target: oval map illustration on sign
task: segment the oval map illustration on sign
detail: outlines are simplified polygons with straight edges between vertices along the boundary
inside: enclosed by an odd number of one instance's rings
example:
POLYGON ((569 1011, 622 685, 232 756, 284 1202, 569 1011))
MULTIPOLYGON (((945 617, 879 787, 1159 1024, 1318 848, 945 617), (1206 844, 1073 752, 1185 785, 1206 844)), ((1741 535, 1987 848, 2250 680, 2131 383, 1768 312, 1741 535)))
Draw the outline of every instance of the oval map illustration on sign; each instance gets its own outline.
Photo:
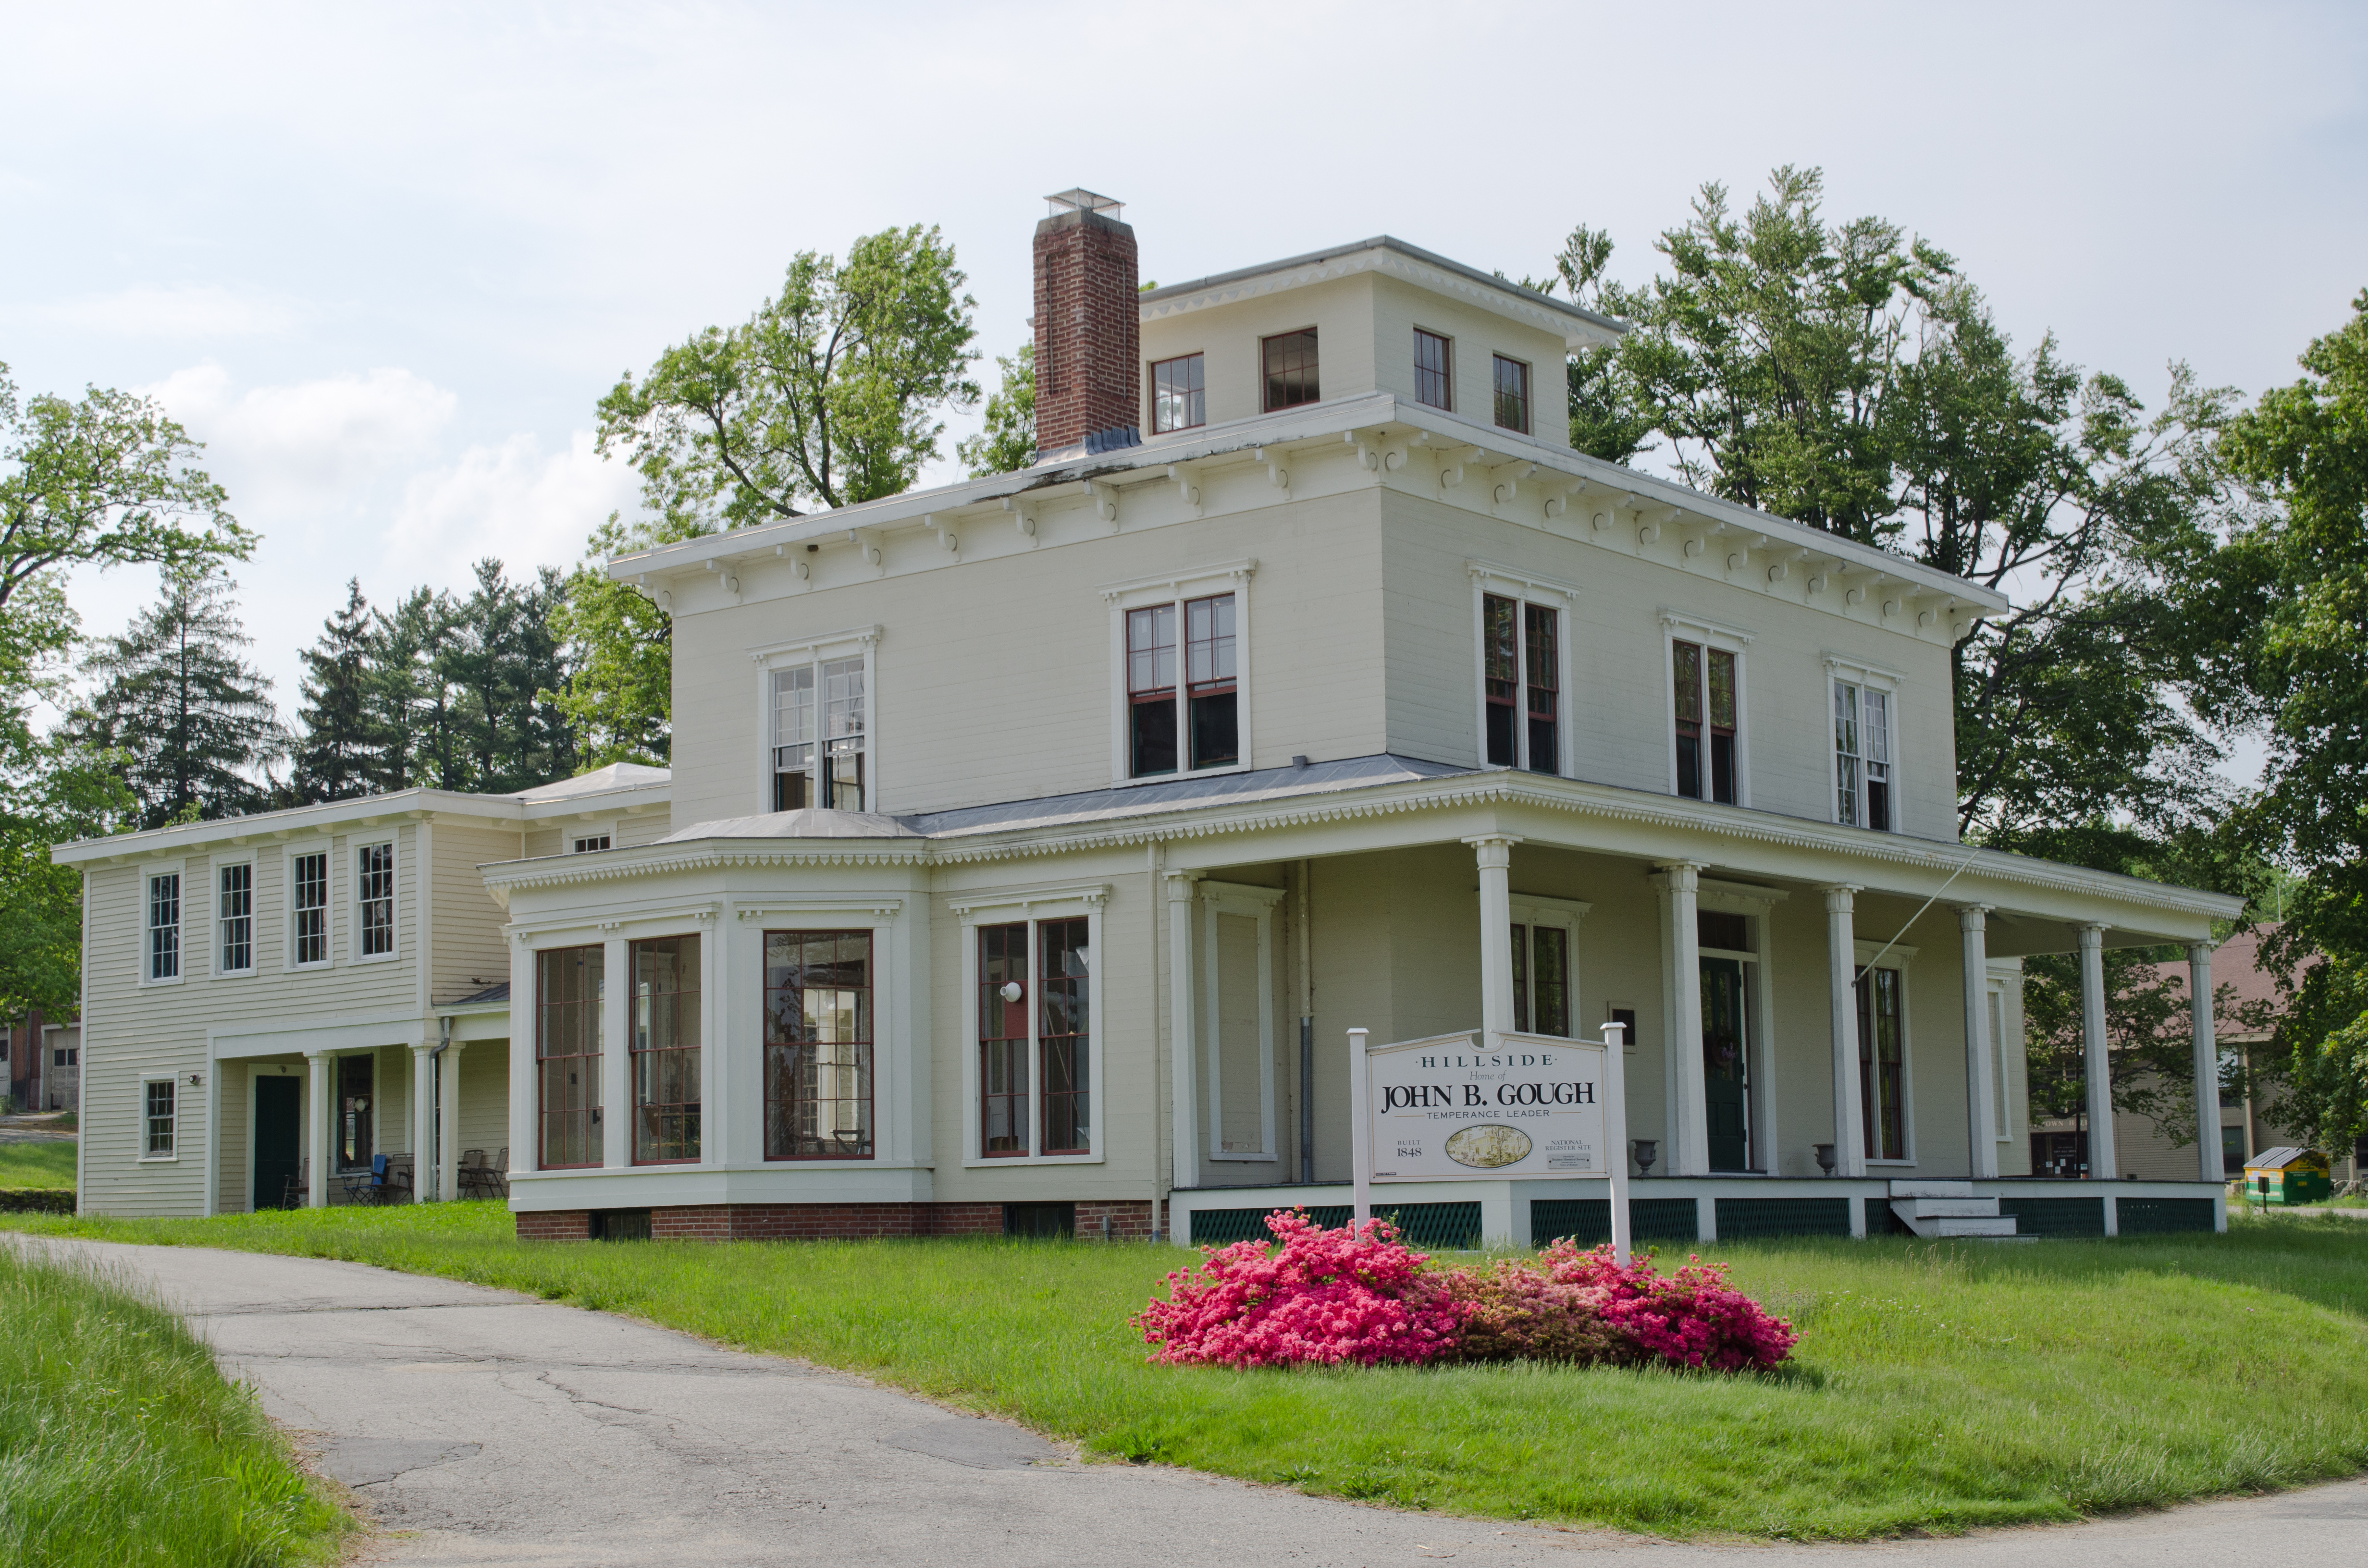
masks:
POLYGON ((1530 1154, 1533 1142, 1528 1134, 1516 1128, 1500 1125, 1468 1126, 1453 1133, 1446 1142, 1445 1152, 1454 1162, 1470 1167, 1494 1169, 1516 1164, 1530 1154))

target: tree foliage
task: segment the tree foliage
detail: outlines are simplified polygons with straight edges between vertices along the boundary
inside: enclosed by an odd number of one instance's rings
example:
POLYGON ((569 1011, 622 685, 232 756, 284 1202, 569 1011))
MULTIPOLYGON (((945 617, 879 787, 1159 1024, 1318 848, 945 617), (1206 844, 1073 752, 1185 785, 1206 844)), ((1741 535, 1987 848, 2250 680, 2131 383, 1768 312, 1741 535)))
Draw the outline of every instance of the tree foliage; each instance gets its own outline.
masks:
POLYGON ((151 400, 93 386, 79 403, 46 393, 21 400, 5 364, 0 364, 0 614, 25 585, 54 568, 84 563, 154 562, 169 569, 224 559, 245 559, 255 539, 228 513, 224 490, 192 463, 201 449, 151 400))
POLYGON ((198 560, 165 569, 162 597, 134 617, 122 634, 97 639, 83 667, 94 688, 67 728, 86 753, 107 754, 137 804, 135 825, 148 830, 181 821, 213 820, 263 809, 271 798, 268 769, 286 751, 286 737, 269 694, 269 681, 243 656, 251 641, 237 618, 234 585, 211 562, 198 560))
POLYGON ((613 557, 705 532, 684 519, 626 526, 614 514, 591 538, 586 558, 566 581, 564 595, 554 608, 552 630, 563 643, 570 673, 564 686, 545 694, 571 727, 586 768, 622 760, 664 766, 670 755, 672 617, 640 588, 609 577, 604 565, 613 557))
POLYGON ((1012 357, 996 358, 1001 376, 1000 389, 987 399, 983 431, 958 443, 956 452, 973 479, 1026 469, 1032 464, 1037 447, 1035 416, 1037 386, 1033 341, 1022 345, 1012 357))
POLYGON ((2300 878, 2284 899, 2286 920, 2263 941, 2263 960, 2290 990, 2291 1005, 2278 1029, 2290 1079, 2281 1117, 2336 1146, 2368 1134, 2368 290, 2362 291, 2348 322, 2307 347, 2299 381, 2271 391, 2230 422, 2219 451, 2228 469, 2245 486, 2226 546, 2192 576, 2179 612, 2221 635, 2199 655, 2192 693, 2201 710, 2223 724, 2258 726, 2268 737, 2268 764, 2248 816, 2300 878))
POLYGON ((967 370, 977 358, 966 278, 937 229, 912 225, 860 238, 843 264, 829 255, 801 251, 789 266, 781 289, 743 325, 707 328, 663 354, 638 383, 628 374, 598 404, 600 451, 621 452, 642 476, 647 510, 670 526, 710 531, 798 516, 806 506, 836 507, 901 493, 938 452, 939 410, 969 408, 980 395, 967 370))

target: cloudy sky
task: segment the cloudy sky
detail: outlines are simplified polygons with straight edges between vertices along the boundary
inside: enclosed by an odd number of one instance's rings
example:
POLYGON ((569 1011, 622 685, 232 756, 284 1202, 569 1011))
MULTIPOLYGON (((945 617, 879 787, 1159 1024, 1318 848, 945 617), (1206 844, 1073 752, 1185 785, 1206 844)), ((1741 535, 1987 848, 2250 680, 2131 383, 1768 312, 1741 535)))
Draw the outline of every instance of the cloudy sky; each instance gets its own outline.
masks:
MULTIPOLYGON (((1778 163, 1823 166, 1833 217, 1884 214, 1955 253, 2022 343, 2052 328, 2078 363, 2117 369, 2157 395, 2171 358, 2249 392, 2290 378, 2302 345, 2340 323, 2368 276, 2368 14, 2357 5, 1605 6, 1400 4, 1118 6, 40 6, 8 0, 0 86, 0 356, 26 392, 109 385, 149 390, 196 434, 262 546, 239 575, 256 658, 294 707, 297 653, 356 574, 375 601, 420 583, 458 586, 485 553, 518 568, 575 561, 589 528, 633 495, 630 474, 591 449, 593 403, 618 378, 700 326, 745 318, 794 254, 912 221, 940 224, 970 273, 983 348, 1008 353, 1026 332, 1029 236, 1046 192, 1080 185, 1125 199, 1148 276, 1174 281, 1385 231, 1484 267, 1540 272, 1575 222, 1610 227, 1623 279, 1650 276, 1653 241, 1707 179, 1747 196, 1778 163)), ((72 589, 90 631, 113 631, 155 587, 150 572, 82 576, 72 589)))

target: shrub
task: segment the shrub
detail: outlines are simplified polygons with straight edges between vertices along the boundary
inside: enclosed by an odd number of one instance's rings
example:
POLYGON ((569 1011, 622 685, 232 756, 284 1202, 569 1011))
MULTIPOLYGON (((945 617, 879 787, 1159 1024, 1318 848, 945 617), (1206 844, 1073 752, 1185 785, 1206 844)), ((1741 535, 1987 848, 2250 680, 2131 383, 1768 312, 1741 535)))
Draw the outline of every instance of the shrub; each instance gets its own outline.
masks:
POLYGON ((1217 1364, 1240 1367, 1429 1361, 1452 1351, 1467 1308, 1449 1295, 1444 1279, 1420 1271, 1428 1257, 1402 1245, 1395 1227, 1382 1220, 1338 1231, 1317 1228, 1304 1210, 1277 1210, 1265 1221, 1279 1248, 1253 1240, 1206 1252, 1205 1264, 1168 1274, 1169 1300, 1154 1300, 1133 1321, 1157 1349, 1151 1358, 1174 1364, 1217 1364))
POLYGON ((1537 1261, 1506 1260, 1486 1270, 1421 1271, 1429 1257, 1407 1250, 1387 1221, 1332 1232, 1317 1228, 1304 1210, 1277 1211, 1265 1221, 1280 1248, 1255 1240, 1207 1250, 1205 1264, 1168 1274, 1169 1300, 1155 1300, 1133 1320, 1166 1363, 1248 1367, 1304 1364, 1548 1359, 1581 1364, 1636 1364, 1654 1360, 1720 1371, 1772 1366, 1787 1358, 1797 1338, 1790 1325, 1725 1283, 1726 1267, 1693 1260, 1665 1278, 1648 1255, 1618 1264, 1609 1244, 1584 1251, 1568 1240, 1554 1243, 1537 1261))

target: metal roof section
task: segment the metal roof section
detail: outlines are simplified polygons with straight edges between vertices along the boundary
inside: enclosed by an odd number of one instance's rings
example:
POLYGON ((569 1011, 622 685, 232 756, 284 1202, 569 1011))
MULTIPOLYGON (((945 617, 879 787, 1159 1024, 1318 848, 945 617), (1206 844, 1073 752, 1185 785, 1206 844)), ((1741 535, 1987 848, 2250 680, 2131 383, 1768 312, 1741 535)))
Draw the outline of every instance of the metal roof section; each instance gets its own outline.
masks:
POLYGON ((515 798, 520 801, 532 802, 575 800, 587 796, 626 790, 635 790, 670 785, 670 769, 626 762, 618 762, 579 776, 521 791, 515 798))
POLYGON ((511 982, 504 981, 450 1001, 435 1005, 432 1010, 442 1011, 461 1008, 507 1006, 511 998, 511 982))
MULTIPOLYGON (((1284 459, 1303 450, 1412 439, 1477 449, 1484 463, 1525 462, 1561 479, 1584 480, 1587 493, 1619 496, 1655 525, 1681 517, 1782 542, 1789 551, 1876 574, 1989 614, 2010 608, 2007 596, 1902 556, 1659 478, 1380 392, 1166 436, 1145 437, 1142 445, 1097 455, 1058 457, 1027 470, 928 488, 842 508, 663 545, 611 559, 607 569, 611 578, 655 588, 665 575, 702 571, 726 573, 739 563, 789 556, 804 546, 864 541, 865 533, 919 528, 942 534, 949 526, 1007 526, 1025 518, 1034 504, 1092 496, 1097 484, 1116 489, 1174 479, 1187 464, 1244 464, 1284 459)), ((943 552, 940 565, 958 564, 955 553, 943 552)), ((1555 535, 1573 543, 1589 543, 1583 536, 1555 535)))
POLYGON ((1254 804, 1389 784, 1451 777, 1477 770, 1383 754, 1327 763, 1287 766, 1210 778, 1179 779, 910 816, 902 820, 934 840, 980 834, 1049 829, 1133 819, 1210 807, 1254 804))
POLYGON ((1375 270, 1402 273, 1417 282, 1477 300, 1539 327, 1559 319, 1569 348, 1611 343, 1632 329, 1630 324, 1526 288, 1497 276, 1384 234, 1318 251, 1144 291, 1141 297, 1144 320, 1153 320, 1177 310, 1224 303, 1281 289, 1375 270), (1421 278, 1420 269, 1447 276, 1421 278))
POLYGON ((897 817, 877 813, 851 812, 822 808, 804 809, 693 824, 655 842, 662 844, 677 844, 711 839, 855 839, 916 838, 924 836, 897 817))

